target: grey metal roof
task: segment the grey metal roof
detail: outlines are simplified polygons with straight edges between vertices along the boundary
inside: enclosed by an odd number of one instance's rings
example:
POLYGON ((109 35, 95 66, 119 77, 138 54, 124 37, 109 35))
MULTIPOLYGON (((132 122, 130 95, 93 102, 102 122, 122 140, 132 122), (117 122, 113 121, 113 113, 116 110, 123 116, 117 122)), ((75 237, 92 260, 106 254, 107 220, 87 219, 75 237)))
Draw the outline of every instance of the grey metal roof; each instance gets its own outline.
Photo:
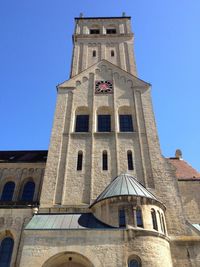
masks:
POLYGON ((148 198, 152 199, 157 200, 155 196, 145 188, 142 184, 137 181, 137 179, 132 176, 128 174, 122 174, 118 176, 117 176, 106 188, 97 198, 93 204, 92 205, 104 199, 105 199, 118 196, 139 196, 148 198))
POLYGON ((42 214, 34 215, 30 222, 29 222, 25 228, 27 230, 46 230, 75 229, 100 229, 113 228, 96 219, 92 213, 85 213, 79 214, 81 213, 77 214, 42 214))

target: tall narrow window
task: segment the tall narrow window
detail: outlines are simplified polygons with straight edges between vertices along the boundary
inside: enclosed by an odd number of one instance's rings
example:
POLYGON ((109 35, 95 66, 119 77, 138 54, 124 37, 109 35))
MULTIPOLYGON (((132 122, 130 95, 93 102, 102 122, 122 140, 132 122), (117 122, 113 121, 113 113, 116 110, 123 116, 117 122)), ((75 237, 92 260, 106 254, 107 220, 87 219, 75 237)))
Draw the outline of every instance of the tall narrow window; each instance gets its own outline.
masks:
POLYGON ((132 119, 132 115, 128 114, 126 115, 119 115, 119 119, 120 129, 121 132, 133 132, 133 126, 132 119))
POLYGON ((7 182, 4 186, 3 191, 1 197, 1 201, 12 201, 14 191, 15 187, 15 183, 13 182, 7 182))
POLYGON ((166 234, 166 230, 164 218, 162 213, 161 217, 163 229, 164 233, 166 234))
POLYGON ((125 211, 126 210, 123 209, 119 210, 119 227, 125 227, 126 226, 126 222, 125 211))
POLYGON ((157 220, 156 215, 156 213, 154 209, 151 210, 151 215, 152 219, 153 229, 158 230, 157 220))
POLYGON ((78 132, 88 132, 89 130, 89 115, 77 115, 76 118, 76 124, 75 131, 78 132))
POLYGON ((3 267, 9 267, 10 265, 14 243, 13 239, 9 237, 7 237, 3 239, 0 245, 0 266, 3 267))
POLYGON ((93 50, 92 55, 94 57, 96 57, 96 50, 93 50))
POLYGON ((114 55, 114 50, 111 50, 111 57, 114 57, 115 53, 114 55))
POLYGON ((110 132, 111 130, 111 116, 109 115, 98 115, 98 132, 110 132))
POLYGON ((80 151, 78 152, 77 165, 77 169, 78 171, 82 170, 83 155, 82 151, 80 151))
POLYGON ((133 160, 132 153, 130 150, 128 151, 127 152, 127 156, 128 170, 134 170, 133 160))
POLYGON ((103 151, 102 156, 102 169, 104 170, 108 170, 108 158, 107 151, 103 151))
POLYGON ((35 183, 31 181, 27 182, 24 186, 21 198, 22 201, 33 201, 34 194, 35 190, 35 183))
POLYGON ((140 208, 137 208, 136 211, 136 215, 137 225, 138 227, 142 227, 143 229, 143 227, 142 212, 140 208))
POLYGON ((135 259, 133 259, 129 261, 129 263, 128 267, 140 267, 141 266, 139 262, 135 259))

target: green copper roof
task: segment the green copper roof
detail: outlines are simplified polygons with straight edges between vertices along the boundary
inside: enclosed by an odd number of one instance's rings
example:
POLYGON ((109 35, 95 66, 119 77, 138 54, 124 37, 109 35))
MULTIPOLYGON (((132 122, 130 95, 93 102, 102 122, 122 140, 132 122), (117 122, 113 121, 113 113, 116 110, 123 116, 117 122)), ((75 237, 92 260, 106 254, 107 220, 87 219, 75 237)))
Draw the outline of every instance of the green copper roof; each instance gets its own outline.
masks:
POLYGON ((25 230, 70 230, 77 229, 81 230, 88 229, 102 229, 113 228, 96 219, 92 213, 80 213, 78 214, 42 214, 34 215, 30 222, 29 222, 25 228, 25 230))
POLYGON ((137 181, 137 179, 132 176, 128 174, 122 174, 118 176, 106 187, 106 188, 97 198, 95 202, 92 205, 102 200, 109 198, 120 196, 137 196, 144 197, 152 199, 157 200, 154 195, 145 188, 142 184, 137 181))

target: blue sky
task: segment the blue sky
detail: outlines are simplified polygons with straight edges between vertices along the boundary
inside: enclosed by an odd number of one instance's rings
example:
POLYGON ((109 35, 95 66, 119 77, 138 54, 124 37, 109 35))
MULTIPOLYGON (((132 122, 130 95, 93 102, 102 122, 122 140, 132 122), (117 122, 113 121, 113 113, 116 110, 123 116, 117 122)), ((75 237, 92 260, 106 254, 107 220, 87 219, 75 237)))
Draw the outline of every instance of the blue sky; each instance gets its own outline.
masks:
POLYGON ((47 149, 49 144, 51 130, 56 99, 56 85, 69 78, 72 48, 71 36, 74 28, 74 19, 81 11, 86 16, 120 16, 124 10, 127 15, 132 17, 132 27, 135 34, 135 51, 138 74, 140 78, 152 84, 152 92, 154 108, 163 155, 167 157, 173 156, 176 148, 180 148, 183 152, 183 158, 196 168, 200 170, 200 159, 199 155, 200 147, 199 137, 200 127, 199 119, 200 77, 199 70, 200 54, 199 50, 200 44, 200 0, 194 0, 106 0, 97 1, 87 0, 82 1, 52 0, 0 0, 0 88, 1 92, 0 101, 0 123, 1 127, 0 142, 0 150, 22 150, 47 149))

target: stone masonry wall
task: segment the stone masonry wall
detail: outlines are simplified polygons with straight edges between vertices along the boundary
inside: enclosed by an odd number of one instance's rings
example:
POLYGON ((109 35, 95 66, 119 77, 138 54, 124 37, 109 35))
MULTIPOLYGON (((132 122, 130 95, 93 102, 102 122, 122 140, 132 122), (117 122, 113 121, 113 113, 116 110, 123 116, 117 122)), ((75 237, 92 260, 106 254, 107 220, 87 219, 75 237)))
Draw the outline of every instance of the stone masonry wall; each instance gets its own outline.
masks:
POLYGON ((62 231, 34 231, 30 230, 25 232, 24 248, 20 266, 23 267, 27 266, 27 262, 29 262, 29 267, 41 266, 52 257, 61 253, 73 252, 84 256, 96 267, 127 267, 129 257, 136 255, 140 257, 143 267, 171 267, 172 265, 169 245, 168 241, 157 236, 143 236, 142 232, 138 231, 136 236, 132 230, 123 230, 119 231, 111 230, 96 230, 90 231, 86 230, 72 231, 74 230, 62 231))

